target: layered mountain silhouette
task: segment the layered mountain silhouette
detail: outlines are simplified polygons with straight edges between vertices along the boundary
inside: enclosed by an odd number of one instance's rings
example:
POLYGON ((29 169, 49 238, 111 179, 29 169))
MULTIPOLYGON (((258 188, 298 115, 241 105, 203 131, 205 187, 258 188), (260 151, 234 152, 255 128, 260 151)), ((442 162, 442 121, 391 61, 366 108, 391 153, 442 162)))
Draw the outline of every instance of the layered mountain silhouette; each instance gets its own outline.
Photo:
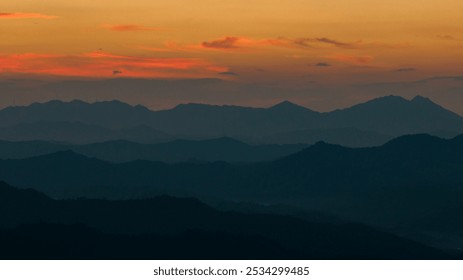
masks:
POLYGON ((168 140, 172 140, 171 136, 147 126, 140 126, 117 129, 111 129, 100 126, 78 122, 50 121, 39 121, 31 123, 24 123, 0 129, 0 139, 8 141, 45 141, 62 143, 85 144, 117 140, 134 141, 140 143, 155 143, 164 142, 168 140))
POLYGON ((418 133, 432 133, 440 131, 446 131, 461 132, 462 117, 432 102, 430 99, 418 96, 409 101, 399 96, 386 96, 388 97, 378 98, 365 103, 354 106, 350 108, 335 111, 327 114, 324 120, 326 126, 353 127, 369 131, 377 131, 389 135, 398 135, 418 133))
POLYGON ((285 101, 268 108, 255 108, 225 105, 181 104, 169 110, 153 111, 141 106, 133 106, 117 101, 90 103, 53 101, 21 107, 9 107, 0 111, 0 179, 18 188, 0 183, 0 259, 59 258, 175 259, 247 258, 362 259, 459 258, 463 244, 463 227, 459 221, 463 211, 463 118, 421 96, 409 100, 395 96, 385 96, 348 108, 322 113, 285 101))
POLYGON ((323 141, 355 147, 380 145, 394 137, 406 134, 428 133, 440 136, 452 137, 463 132, 463 117, 443 108, 426 98, 418 96, 411 100, 396 96, 386 96, 348 108, 325 113, 320 113, 286 101, 269 108, 256 108, 233 106, 223 106, 200 104, 181 104, 170 110, 152 111, 142 106, 132 106, 117 101, 99 102, 91 104, 80 101, 65 102, 53 101, 41 104, 37 103, 23 107, 10 107, 0 111, 0 126, 4 131, 0 138, 13 141, 24 140, 52 140, 43 131, 50 130, 50 123, 63 126, 62 131, 70 123, 84 125, 91 125, 92 129, 78 127, 74 129, 85 131, 80 138, 78 132, 71 136, 61 138, 56 132, 53 140, 77 143, 86 143, 121 139, 142 142, 176 139, 200 139, 229 137, 254 143, 313 143, 317 141, 323 141), (138 137, 131 136, 130 129, 142 127, 150 132, 148 136, 138 137))
POLYGON ((248 214, 218 211, 195 199, 183 198, 174 198, 165 196, 142 200, 109 201, 105 200, 53 200, 33 190, 19 190, 0 182, 0 207, 3 214, 0 218, 0 243, 2 247, 0 259, 200 259, 293 259, 297 258, 310 259, 445 259, 457 257, 407 239, 366 226, 357 224, 347 224, 339 225, 312 223, 294 217, 265 214, 248 214))
POLYGON ((462 136, 447 140, 427 135, 411 135, 395 139, 380 147, 366 148, 347 148, 321 142, 292 155, 274 161, 250 164, 233 164, 222 162, 203 163, 197 162, 171 164, 142 160, 116 164, 88 157, 69 150, 30 158, 13 160, 0 160, 0 178, 19 186, 33 185, 47 187, 68 185, 67 186, 125 185, 138 186, 159 185, 177 187, 181 186, 197 190, 207 186, 214 187, 218 192, 228 188, 234 191, 242 191, 247 189, 242 184, 250 185, 249 191, 266 189, 266 193, 282 191, 288 195, 297 195, 301 192, 306 193, 320 193, 332 191, 328 188, 351 188, 357 190, 364 186, 373 186, 377 188, 381 186, 421 184, 431 185, 436 184, 455 184, 463 181, 463 160, 460 156, 463 149, 462 136), (15 176, 20 169, 24 176, 15 176))
POLYGON ((413 236, 425 230, 428 236, 421 236, 419 240, 438 246, 443 246, 442 239, 449 236, 453 237, 444 241, 455 249, 463 243, 458 226, 454 228, 424 225, 423 221, 426 217, 439 215, 460 208, 463 192, 463 136, 447 140, 427 135, 411 135, 395 139, 380 147, 366 148, 347 148, 320 142, 295 154, 273 161, 258 163, 236 164, 221 162, 202 163, 192 162, 170 164, 148 161, 136 161, 116 164, 84 156, 71 151, 66 151, 25 159, 0 161, 0 179, 22 188, 32 187, 54 197, 70 198, 83 197, 100 197, 117 199, 140 198, 163 194, 199 197, 210 200, 229 200, 271 204, 284 203, 334 214, 347 219, 390 229, 397 233, 413 236))
POLYGON ((60 151, 70 150, 83 155, 113 162, 124 162, 138 160, 146 160, 168 162, 197 161, 201 161, 252 162, 273 160, 299 151, 308 146, 301 144, 279 145, 251 145, 229 138, 217 138, 219 139, 199 140, 176 140, 168 142, 156 144, 143 144, 121 140, 81 145, 60 144, 60 143, 37 141, 13 142, 0 140, 0 158, 7 159, 17 159, 48 154, 60 151))

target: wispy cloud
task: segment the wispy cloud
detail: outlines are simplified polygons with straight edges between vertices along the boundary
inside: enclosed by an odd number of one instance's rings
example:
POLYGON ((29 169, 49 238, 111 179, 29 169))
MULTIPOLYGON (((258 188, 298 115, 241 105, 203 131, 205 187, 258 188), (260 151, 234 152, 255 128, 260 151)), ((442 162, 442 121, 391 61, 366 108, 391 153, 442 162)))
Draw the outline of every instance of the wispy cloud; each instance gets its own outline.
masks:
POLYGON ((375 58, 369 55, 353 55, 341 54, 337 54, 330 57, 332 59, 343 62, 356 65, 362 65, 370 63, 375 58))
POLYGON ((400 48, 409 47, 409 44, 390 44, 378 42, 369 42, 367 43, 360 40, 352 42, 348 42, 327 37, 302 37, 294 38, 282 37, 262 39, 257 39, 234 36, 225 36, 227 37, 208 41, 204 41, 201 45, 202 48, 218 49, 225 50, 232 50, 248 48, 271 47, 275 47, 295 49, 323 49, 327 48, 348 49, 360 49, 383 48, 400 48))
POLYGON ((211 41, 206 41, 201 44, 204 48, 224 49, 227 49, 238 48, 238 41, 241 39, 238 37, 225 37, 225 38, 213 40, 211 41))
POLYGON ((436 38, 443 40, 447 40, 452 41, 457 40, 457 38, 451 35, 446 34, 444 35, 436 35, 436 38))
POLYGON ((47 14, 33 13, 6 13, 2 12, 4 13, 0 13, 0 19, 52 19, 56 18, 56 16, 46 15, 47 14))
POLYGON ((418 70, 415 68, 409 67, 407 68, 401 68, 394 70, 397 72, 410 72, 418 70))
POLYGON ((218 73, 229 71, 227 67, 216 65, 206 60, 198 58, 162 58, 130 56, 120 55, 102 52, 93 52, 76 55, 40 54, 28 53, 24 54, 6 55, 0 56, 0 73, 21 73, 51 75, 83 77, 109 77, 117 75, 127 77, 153 78, 202 77, 212 76, 218 73))
POLYGON ((239 76, 239 74, 235 72, 227 71, 225 72, 221 72, 217 74, 221 75, 234 76, 239 76))
POLYGON ((321 62, 317 63, 313 66, 320 67, 330 67, 331 65, 331 64, 324 62, 321 62))
POLYGON ((336 40, 328 38, 324 38, 316 38, 312 40, 315 40, 317 42, 335 46, 335 47, 346 48, 353 48, 356 46, 355 43, 351 43, 343 42, 336 40))
POLYGON ((108 29, 114 31, 124 32, 137 31, 159 31, 163 29, 161 28, 153 27, 138 25, 126 24, 128 25, 103 25, 102 28, 108 29))

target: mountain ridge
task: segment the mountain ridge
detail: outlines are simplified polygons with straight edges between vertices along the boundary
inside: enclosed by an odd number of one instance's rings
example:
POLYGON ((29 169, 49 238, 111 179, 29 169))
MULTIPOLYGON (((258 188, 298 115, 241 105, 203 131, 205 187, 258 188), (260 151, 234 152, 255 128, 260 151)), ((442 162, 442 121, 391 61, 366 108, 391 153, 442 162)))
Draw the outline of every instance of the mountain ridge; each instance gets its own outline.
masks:
MULTIPOLYGON (((43 121, 48 122, 79 122, 86 125, 91 125, 113 130, 129 130, 135 127, 144 128, 159 132, 158 139, 163 134, 172 138, 197 139, 228 137, 251 143, 303 143, 313 143, 319 140, 329 140, 341 144, 350 143, 354 146, 370 146, 380 144, 394 137, 406 134, 429 133, 441 136, 446 134, 450 137, 463 133, 463 117, 442 107, 426 98, 418 96, 410 100, 397 96, 386 96, 355 105, 347 108, 321 113, 285 100, 269 108, 259 108, 230 105, 210 105, 198 103, 182 104, 168 110, 152 111, 142 106, 133 106, 117 101, 90 103, 79 101, 66 102, 54 101, 39 103, 24 107, 10 107, 0 111, 0 125, 5 131, 15 126, 43 121)), ((34 134, 28 137, 18 136, 8 138, 0 135, 0 139, 19 140, 50 140, 41 138, 34 139, 34 134)), ((117 140, 117 135, 112 135, 110 140, 117 140)))
POLYGON ((198 258, 216 247, 217 238, 222 243, 224 238, 229 239, 225 244, 233 242, 231 248, 223 251, 223 243, 220 249, 222 258, 229 258, 231 252, 242 259, 252 256, 263 258, 310 258, 335 259, 339 258, 356 259, 385 259, 448 258, 452 256, 441 251, 408 239, 364 225, 352 223, 336 225, 327 223, 316 223, 289 216, 270 214, 249 214, 217 210, 196 199, 160 196, 142 200, 60 200, 53 199, 33 190, 19 190, 0 182, 0 208, 3 214, 0 218, 0 241, 1 246, 0 259, 6 255, 17 255, 17 248, 22 248, 20 256, 25 259, 32 254, 39 256, 48 256, 54 254, 66 258, 71 254, 87 255, 87 258, 109 245, 116 246, 119 258, 133 258, 138 259, 151 255, 151 260, 157 251, 168 249, 175 258, 184 258, 185 252, 178 253, 178 249, 186 246, 182 243, 179 247, 178 242, 187 238, 190 247, 198 242, 191 239, 198 235, 208 242, 200 242, 202 250, 195 250, 190 255, 192 259, 198 258), (135 250, 127 250, 126 247, 138 246, 144 244, 135 250), (47 250, 36 250, 46 244, 47 250), (78 250, 73 247, 75 243, 80 244, 78 250), (119 236, 115 241, 113 235, 119 236), (95 234, 99 235, 96 242, 95 234), (81 250, 88 247, 93 249, 81 250), (128 242, 128 237, 133 239, 128 242), (236 251, 236 246, 241 249, 236 251))

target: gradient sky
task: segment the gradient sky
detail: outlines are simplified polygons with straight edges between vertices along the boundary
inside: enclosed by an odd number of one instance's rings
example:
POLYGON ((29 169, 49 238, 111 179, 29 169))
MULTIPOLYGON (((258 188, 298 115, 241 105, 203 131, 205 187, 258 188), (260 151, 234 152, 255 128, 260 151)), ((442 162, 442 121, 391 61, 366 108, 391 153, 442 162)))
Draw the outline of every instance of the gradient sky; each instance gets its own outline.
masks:
MULTIPOLYGON (((366 99, 366 91, 379 95, 386 93, 404 95, 428 94, 408 85, 425 80, 440 81, 438 85, 432 84, 441 94, 436 93, 432 96, 458 111, 463 112, 454 102, 461 100, 463 83, 463 2, 459 0, 392 0, 388 1, 370 0, 317 1, 305 0, 237 0, 229 1, 207 0, 188 1, 184 0, 88 0, 72 1, 50 0, 29 0, 13 1, 3 0, 0 12, 0 80, 22 79, 49 80, 128 78, 218 78, 248 85, 277 88, 288 93, 288 98, 323 111, 366 99), (319 93, 301 95, 304 90, 319 93), (324 92, 329 92, 326 98, 319 95, 324 92), (396 85, 405 85, 406 90, 396 85)), ((260 95, 236 103, 259 103, 265 96, 260 95)), ((283 96, 279 96, 260 103, 266 104, 283 96)))

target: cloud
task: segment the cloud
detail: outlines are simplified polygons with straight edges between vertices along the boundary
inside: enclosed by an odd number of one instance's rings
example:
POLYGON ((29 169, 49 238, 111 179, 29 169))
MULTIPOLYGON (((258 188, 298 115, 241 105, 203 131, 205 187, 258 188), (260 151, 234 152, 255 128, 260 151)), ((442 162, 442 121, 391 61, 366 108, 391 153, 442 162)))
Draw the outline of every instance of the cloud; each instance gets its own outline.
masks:
POLYGON ((206 60, 198 58, 167 58, 147 57, 129 56, 107 53, 100 51, 75 55, 41 54, 28 53, 24 54, 4 55, 0 55, 0 73, 11 73, 34 74, 63 76, 84 77, 110 77, 124 73, 124 77, 155 78, 187 78, 208 77, 213 76, 218 73, 228 71, 227 67, 216 65, 206 60))
MULTIPOLYGON (((315 42, 310 38, 305 38, 287 39, 282 39, 280 38, 279 40, 285 41, 291 45, 292 45, 303 48, 311 48, 313 47, 312 43, 315 42)), ((284 44, 281 45, 284 46, 284 44)))
POLYGON ((324 38, 318 38, 312 39, 318 42, 327 44, 342 48, 354 48, 355 46, 354 44, 350 43, 342 42, 335 40, 323 37, 324 38))
POLYGON ((463 76, 434 76, 436 77, 431 77, 424 79, 416 81, 416 82, 421 83, 425 83, 430 81, 443 80, 450 80, 459 81, 463 81, 463 76))
POLYGON ((289 38, 280 36, 276 38, 265 38, 261 39, 233 36, 225 36, 225 37, 213 40, 203 41, 201 44, 195 45, 180 46, 174 43, 170 42, 166 44, 164 49, 158 48, 141 47, 144 49, 159 52, 177 51, 188 52, 200 52, 208 49, 213 50, 241 52, 245 52, 251 50, 255 51, 264 48, 273 47, 293 49, 312 50, 332 48, 345 49, 358 49, 381 48, 400 48, 409 47, 409 44, 388 44, 375 42, 365 43, 361 41, 351 42, 346 42, 326 37, 309 37, 289 38))
POLYGON ((316 64, 313 66, 320 67, 329 67, 333 65, 324 62, 320 62, 316 64))
POLYGON ((321 48, 327 45, 330 45, 339 48, 360 48, 362 44, 358 43, 353 43, 341 42, 341 41, 324 37, 308 37, 292 38, 280 37, 275 39, 269 39, 262 41, 263 44, 291 48, 301 48, 305 49, 310 48, 321 48))
POLYGON ((414 68, 401 68, 394 70, 397 72, 408 72, 415 71, 418 69, 414 68))
POLYGON ((227 36, 220 39, 205 41, 201 44, 201 48, 217 49, 228 50, 244 48, 269 47, 267 46, 298 49, 303 49, 322 48, 328 45, 340 48, 353 48, 358 47, 353 43, 348 43, 324 37, 316 38, 307 37, 295 38, 289 38, 283 37, 263 39, 256 39, 243 37, 227 36))
POLYGON ((108 29, 114 31, 124 32, 135 31, 156 31, 163 30, 160 28, 152 27, 137 25, 104 25, 103 28, 108 29))
POLYGON ((52 19, 57 17, 38 13, 0 13, 0 19, 52 19))
POLYGON ((437 38, 443 40, 449 40, 451 41, 456 40, 458 39, 451 35, 436 35, 437 38))
POLYGON ((221 75, 235 76, 239 76, 240 75, 235 72, 227 71, 223 72, 217 73, 221 75))
POLYGON ((204 48, 224 49, 229 49, 238 48, 237 44, 240 39, 239 37, 229 37, 231 36, 211 41, 206 41, 201 44, 204 48))
POLYGON ((339 61, 356 65, 362 65, 367 64, 372 61, 373 61, 374 58, 372 56, 366 55, 361 56, 351 55, 342 54, 338 54, 330 57, 331 58, 335 60, 339 61))

